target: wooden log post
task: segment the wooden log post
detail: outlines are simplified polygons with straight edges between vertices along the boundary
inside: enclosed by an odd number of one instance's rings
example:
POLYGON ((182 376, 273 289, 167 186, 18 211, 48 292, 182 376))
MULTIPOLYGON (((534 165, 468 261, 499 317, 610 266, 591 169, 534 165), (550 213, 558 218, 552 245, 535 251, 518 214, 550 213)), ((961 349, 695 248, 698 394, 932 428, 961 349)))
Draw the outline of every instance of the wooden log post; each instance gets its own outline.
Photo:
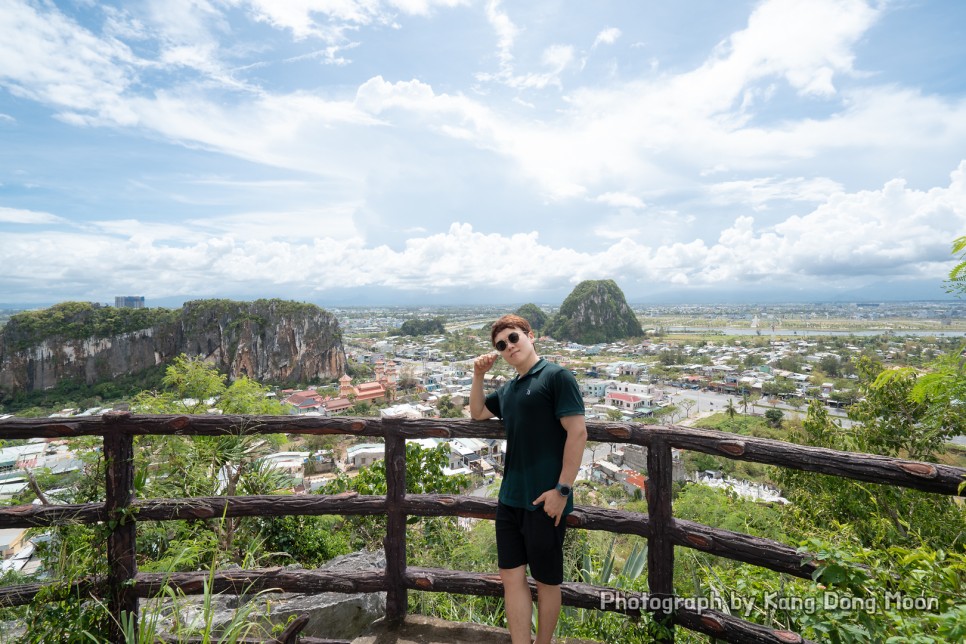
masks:
POLYGON ((130 629, 137 635, 138 599, 134 591, 133 584, 137 574, 136 553, 136 522, 131 507, 134 495, 134 469, 133 436, 123 433, 116 425, 106 430, 104 438, 104 449, 106 468, 106 487, 105 508, 108 524, 111 528, 107 539, 108 573, 108 607, 112 617, 110 634, 111 642, 126 642, 122 628, 122 614, 128 622, 130 629))
POLYGON ((406 533, 407 517, 405 509, 406 479, 406 439, 398 433, 387 431, 385 457, 387 488, 386 504, 387 520, 387 533, 385 539, 387 595, 386 600, 386 618, 389 623, 400 625, 405 617, 408 606, 408 593, 406 585, 406 533))
POLYGON ((658 439, 652 441, 648 447, 646 495, 651 536, 648 540, 648 582, 649 588, 648 607, 656 621, 670 628, 669 634, 654 641, 673 643, 673 607, 674 595, 673 582, 674 548, 671 532, 673 521, 671 498, 672 492, 672 456, 670 444, 666 440, 658 439))

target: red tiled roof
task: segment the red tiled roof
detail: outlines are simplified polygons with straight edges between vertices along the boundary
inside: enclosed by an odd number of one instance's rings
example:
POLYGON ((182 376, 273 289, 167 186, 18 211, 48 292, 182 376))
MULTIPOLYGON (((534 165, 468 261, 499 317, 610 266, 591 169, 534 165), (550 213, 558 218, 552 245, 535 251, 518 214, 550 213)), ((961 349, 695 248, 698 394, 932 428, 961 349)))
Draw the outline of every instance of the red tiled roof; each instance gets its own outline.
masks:
POLYGON ((640 396, 629 394, 624 393, 608 392, 605 397, 608 398, 619 400, 630 403, 642 402, 644 398, 640 396))

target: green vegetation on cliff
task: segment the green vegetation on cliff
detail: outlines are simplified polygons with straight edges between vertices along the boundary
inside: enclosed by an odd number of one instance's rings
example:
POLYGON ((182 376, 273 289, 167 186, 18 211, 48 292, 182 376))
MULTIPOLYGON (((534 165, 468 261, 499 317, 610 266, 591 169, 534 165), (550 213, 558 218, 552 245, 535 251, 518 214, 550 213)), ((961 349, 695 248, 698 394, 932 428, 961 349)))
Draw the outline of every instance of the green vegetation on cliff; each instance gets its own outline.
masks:
POLYGON ((441 317, 436 317, 429 319, 414 319, 406 320, 401 326, 393 335, 404 335, 408 336, 429 335, 441 335, 445 334, 445 318, 441 317))
POLYGON ((549 316, 539 307, 536 304, 528 303, 517 309, 516 314, 527 320, 535 331, 542 330, 545 326, 549 316))
POLYGON ((36 346, 51 338, 78 340, 109 337, 170 323, 177 318, 178 311, 161 308, 118 308, 87 302, 65 302, 42 310, 22 312, 14 315, 0 332, 3 344, 11 350, 16 351, 36 346))
POLYGON ((634 313, 627 303, 624 294, 613 280, 588 280, 577 285, 563 303, 559 311, 546 325, 544 333, 558 340, 577 342, 583 344, 593 344, 642 336, 643 330, 634 313))

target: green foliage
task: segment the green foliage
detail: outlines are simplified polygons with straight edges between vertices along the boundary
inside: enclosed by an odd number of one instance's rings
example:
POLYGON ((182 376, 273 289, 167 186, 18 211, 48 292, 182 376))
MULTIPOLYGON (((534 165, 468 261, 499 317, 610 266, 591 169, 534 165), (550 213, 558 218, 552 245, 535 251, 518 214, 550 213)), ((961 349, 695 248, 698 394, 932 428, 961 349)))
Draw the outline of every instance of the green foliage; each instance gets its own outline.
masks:
MULTIPOLYGON (((966 513, 948 497, 887 485, 879 485, 789 469, 780 469, 778 476, 784 494, 793 504, 788 518, 804 532, 811 524, 854 531, 863 546, 883 548, 922 542, 929 546, 961 549, 966 541, 966 513)), ((930 440, 920 441, 913 435, 918 427, 907 419, 903 423, 895 415, 911 409, 903 399, 909 394, 910 381, 903 378, 892 378, 881 384, 877 390, 870 389, 861 411, 863 421, 855 424, 852 432, 846 432, 834 423, 823 406, 812 402, 800 431, 794 432, 794 441, 802 444, 841 450, 868 452, 894 456, 901 450, 926 448, 930 440)), ((931 452, 916 451, 920 458, 933 457, 931 452)))
POLYGON ((205 413, 209 408, 216 407, 226 414, 282 415, 286 412, 280 402, 269 396, 271 389, 245 377, 240 378, 226 386, 227 376, 218 372, 215 366, 198 357, 189 357, 183 354, 174 359, 166 369, 162 382, 165 391, 144 391, 134 397, 133 408, 142 413, 181 413, 196 414, 205 413))
POLYGON ((538 331, 544 328, 548 320, 548 315, 539 307, 535 304, 531 303, 527 303, 517 309, 515 314, 527 320, 530 324, 532 329, 538 331))
POLYGON ((450 395, 442 395, 438 401, 437 406, 440 418, 463 418, 464 416, 462 408, 454 404, 453 403, 450 395))
MULTIPOLYGON (((744 498, 732 491, 699 484, 686 484, 674 499, 674 512, 676 518, 693 521, 710 526, 783 542, 789 539, 784 522, 784 512, 782 508, 744 498)), ((646 512, 646 503, 632 504, 627 507, 646 512)), ((738 565, 731 562, 719 562, 723 565, 738 565)))
POLYGON ((123 375, 90 384, 78 379, 63 379, 50 389, 27 392, 6 393, 0 401, 10 412, 15 412, 22 417, 36 417, 49 415, 53 411, 68 408, 88 409, 110 402, 126 400, 147 389, 160 388, 165 368, 159 365, 144 370, 135 374, 123 375))
POLYGON ((435 317, 428 319, 414 319, 406 320, 401 326, 393 335, 419 336, 424 335, 441 335, 445 334, 445 317, 435 317))
POLYGON ((958 238, 953 242, 952 249, 952 254, 958 255, 959 263, 950 271, 948 279, 946 282, 947 292, 961 295, 966 293, 966 235, 958 238))
POLYGON ((767 420, 768 420, 769 424, 776 428, 780 428, 784 417, 784 413, 778 409, 767 409, 764 415, 767 420))
POLYGON ((267 565, 286 565, 290 563, 297 563, 307 568, 314 568, 337 556, 351 552, 350 541, 346 532, 342 529, 344 520, 340 517, 295 515, 291 516, 263 518, 259 519, 259 534, 263 540, 261 557, 267 565))
MULTIPOLYGON (((449 462, 449 450, 444 444, 432 449, 425 449, 413 442, 406 442, 406 493, 411 494, 458 494, 469 486, 469 478, 464 475, 447 476, 443 473, 449 462)), ((364 495, 387 495, 386 469, 385 460, 380 460, 367 467, 361 468, 355 477, 339 476, 323 489, 328 495, 352 490, 364 495)), ((352 533, 351 541, 354 548, 375 549, 382 547, 382 540, 386 532, 386 517, 359 516, 346 518, 346 525, 352 533)), ((414 522, 419 519, 412 517, 414 522)))
POLYGON ((772 380, 763 383, 762 388, 762 393, 767 396, 780 396, 790 394, 797 390, 795 383, 787 378, 781 377, 777 377, 772 380))
POLYGON ((558 340, 573 341, 585 344, 594 344, 635 337, 643 336, 643 330, 636 316, 627 304, 624 294, 613 280, 587 280, 577 285, 564 301, 558 313, 548 321, 544 333, 558 340))
POLYGON ((64 582, 43 587, 30 605, 26 606, 20 619, 26 628, 24 635, 17 640, 15 644, 45 644, 83 642, 90 642, 94 644, 107 640, 112 619, 105 605, 91 596, 72 589, 70 583, 64 582))
POLYGON ((15 352, 38 345, 47 339, 78 340, 107 337, 168 324, 176 318, 177 311, 159 308, 144 308, 140 309, 108 307, 86 302, 65 302, 43 310, 23 312, 13 315, 0 332, 0 343, 15 352))

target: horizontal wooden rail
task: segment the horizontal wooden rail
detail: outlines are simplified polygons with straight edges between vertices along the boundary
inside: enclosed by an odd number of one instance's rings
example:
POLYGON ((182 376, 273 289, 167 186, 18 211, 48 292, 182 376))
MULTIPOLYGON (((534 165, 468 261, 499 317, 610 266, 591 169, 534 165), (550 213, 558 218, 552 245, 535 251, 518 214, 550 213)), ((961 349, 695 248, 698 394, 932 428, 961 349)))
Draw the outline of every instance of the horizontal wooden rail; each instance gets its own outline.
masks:
MULTIPOLYGON (((139 416, 106 414, 100 417, 77 417, 58 420, 13 418, 0 421, 0 438, 8 439, 37 437, 62 438, 108 434, 114 432, 138 435, 219 435, 288 433, 295 434, 344 434, 384 438, 388 435, 416 438, 439 437, 504 438, 503 425, 497 421, 474 421, 466 419, 370 419, 331 417, 257 416, 139 416)), ((797 445, 775 440, 741 436, 719 431, 677 426, 663 426, 589 421, 588 440, 635 444, 647 446, 654 440, 664 440, 672 447, 740 460, 832 475, 862 481, 894 485, 947 495, 962 495, 958 487, 966 480, 966 469, 946 465, 797 445)))
MULTIPOLYGON (((386 619, 398 621, 405 615, 407 590, 501 596, 503 589, 498 575, 406 567, 404 519, 408 516, 457 516, 493 520, 496 500, 469 496, 405 494, 404 438, 504 438, 504 429, 499 421, 241 416, 135 416, 124 412, 95 417, 59 419, 7 419, 0 421, 0 438, 103 436, 109 463, 105 503, 0 508, 0 528, 107 522, 121 515, 134 521, 118 521, 109 538, 109 576, 78 580, 65 589, 83 596, 109 597, 112 612, 136 610, 138 597, 156 597, 166 585, 190 596, 209 591, 242 594, 261 592, 387 592, 386 619), (131 497, 133 471, 132 438, 145 435, 204 436, 275 433, 367 436, 387 440, 387 496, 366 496, 350 492, 334 495, 272 495, 138 500, 131 497), (210 572, 144 573, 136 571, 134 534, 137 520, 216 520, 222 517, 333 515, 388 515, 386 569, 353 573, 275 568, 210 572)), ((948 495, 960 495, 966 469, 872 455, 851 453, 684 427, 588 422, 589 440, 647 446, 652 485, 647 514, 578 505, 567 520, 571 527, 642 536, 650 541, 648 581, 652 596, 625 594, 647 604, 653 616, 670 615, 674 624, 730 642, 803 642, 796 633, 772 630, 713 610, 695 611, 686 605, 667 608, 666 602, 676 600, 671 583, 675 545, 809 579, 817 566, 810 556, 774 541, 676 519, 671 515, 670 482, 671 447, 729 458, 948 495)), ((564 605, 639 614, 640 610, 601 605, 601 594, 618 590, 568 582, 562 587, 564 605)), ((0 587, 0 607, 26 604, 54 583, 0 587)))
MULTIPOLYGON (((325 592, 350 593, 386 592, 390 584, 384 571, 349 572, 345 571, 297 570, 278 567, 264 569, 174 573, 138 573, 132 590, 140 598, 156 598, 166 586, 188 596, 204 594, 206 585, 211 592, 247 595, 262 592, 316 594, 325 592)), ((732 641, 777 643, 806 642, 801 637, 786 631, 777 631, 718 612, 677 609, 674 614, 681 624, 696 631, 732 641)), ((408 567, 405 576, 405 584, 410 590, 502 597, 503 589, 499 574, 470 572, 431 568, 408 567)), ((566 582, 561 585, 562 604, 573 607, 622 613, 638 617, 648 600, 648 594, 580 583, 566 582), (601 600, 617 592, 625 599, 624 604, 601 600)), ((0 607, 27 603, 41 590, 41 585, 0 588, 0 607), (11 593, 15 589, 21 589, 15 596, 11 593)), ((79 581, 76 587, 81 593, 106 588, 106 578, 79 581)), ((528 580, 534 597, 537 591, 534 580, 528 580)))

